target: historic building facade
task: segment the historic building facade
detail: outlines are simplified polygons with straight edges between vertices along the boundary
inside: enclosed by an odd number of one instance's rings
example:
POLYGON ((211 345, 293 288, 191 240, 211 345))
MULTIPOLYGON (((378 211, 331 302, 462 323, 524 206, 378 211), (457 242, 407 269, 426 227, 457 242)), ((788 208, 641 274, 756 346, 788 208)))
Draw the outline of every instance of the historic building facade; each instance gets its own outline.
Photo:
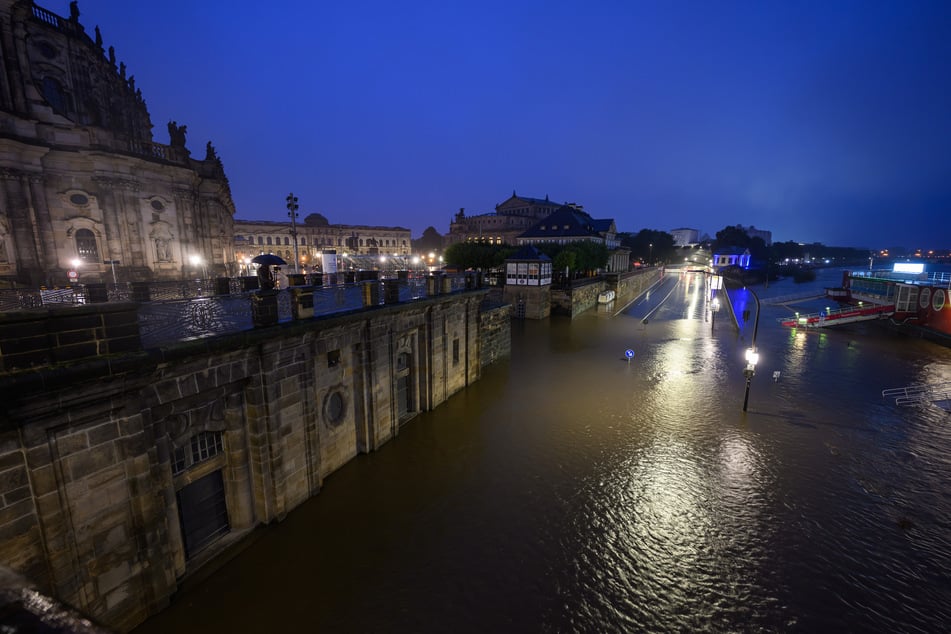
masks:
POLYGON ((402 227, 332 224, 321 214, 309 214, 302 223, 255 220, 234 220, 235 255, 239 264, 261 253, 274 253, 292 264, 294 257, 295 231, 302 270, 316 263, 323 251, 332 249, 341 254, 372 255, 410 255, 412 250, 410 230, 402 227))
POLYGON ((470 216, 466 216, 464 208, 460 209, 450 224, 450 230, 446 237, 446 246, 453 243, 478 241, 493 244, 503 244, 516 245, 517 237, 537 222, 555 211, 562 205, 546 198, 542 199, 520 196, 514 191, 512 196, 496 206, 495 212, 470 216))
POLYGON ((209 141, 203 159, 193 158, 186 146, 186 126, 168 122, 169 145, 154 142, 151 119, 141 92, 111 46, 106 51, 98 26, 91 38, 80 22, 77 2, 70 3, 70 16, 65 18, 25 0, 0 0, 0 285, 56 285, 71 282, 176 280, 196 269, 211 275, 226 273, 234 260, 232 230, 234 206, 222 164, 209 141))

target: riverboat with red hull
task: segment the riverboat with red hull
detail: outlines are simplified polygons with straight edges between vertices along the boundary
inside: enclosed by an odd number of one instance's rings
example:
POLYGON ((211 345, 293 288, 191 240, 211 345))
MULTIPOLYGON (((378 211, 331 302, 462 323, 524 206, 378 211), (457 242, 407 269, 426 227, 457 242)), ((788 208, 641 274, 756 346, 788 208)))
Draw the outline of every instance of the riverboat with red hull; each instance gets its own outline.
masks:
POLYGON ((928 273, 921 270, 901 270, 897 267, 890 271, 843 271, 842 287, 826 289, 826 297, 844 306, 838 309, 781 320, 783 326, 814 328, 825 327, 861 321, 879 321, 893 328, 951 346, 951 273, 928 273))

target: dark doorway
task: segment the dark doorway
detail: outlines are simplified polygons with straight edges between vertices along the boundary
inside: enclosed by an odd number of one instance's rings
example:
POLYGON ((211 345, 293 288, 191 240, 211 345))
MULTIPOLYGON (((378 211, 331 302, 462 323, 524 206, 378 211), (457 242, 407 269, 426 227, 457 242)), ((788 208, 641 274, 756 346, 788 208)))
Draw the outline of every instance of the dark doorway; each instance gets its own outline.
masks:
POLYGON ((220 535, 230 530, 221 471, 217 470, 199 479, 177 492, 177 498, 181 526, 187 559, 220 535))

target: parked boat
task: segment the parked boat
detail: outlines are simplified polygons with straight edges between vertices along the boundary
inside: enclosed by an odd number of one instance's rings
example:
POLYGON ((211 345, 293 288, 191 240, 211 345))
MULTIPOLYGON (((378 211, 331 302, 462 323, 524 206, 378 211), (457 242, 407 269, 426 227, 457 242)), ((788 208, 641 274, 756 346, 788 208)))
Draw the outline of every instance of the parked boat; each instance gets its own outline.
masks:
POLYGON ((800 326, 819 327, 870 319, 884 319, 895 328, 951 346, 951 274, 902 271, 897 268, 891 271, 844 271, 841 288, 827 289, 827 297, 849 307, 814 316, 799 316, 795 319, 782 320, 783 325, 794 327, 800 326))
POLYGON ((614 290, 606 290, 598 295, 598 304, 607 304, 614 301, 616 295, 614 290))

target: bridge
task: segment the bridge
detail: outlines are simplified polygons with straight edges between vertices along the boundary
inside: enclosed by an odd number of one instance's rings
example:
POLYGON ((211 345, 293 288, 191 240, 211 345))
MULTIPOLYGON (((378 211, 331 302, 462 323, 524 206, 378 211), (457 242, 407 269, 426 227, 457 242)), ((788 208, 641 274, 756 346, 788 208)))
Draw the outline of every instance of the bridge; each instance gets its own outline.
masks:
POLYGON ((871 305, 849 306, 837 309, 802 315, 798 313, 792 318, 787 317, 778 319, 782 326, 791 327, 819 328, 871 320, 887 318, 895 313, 895 305, 883 304, 885 305, 871 305))

